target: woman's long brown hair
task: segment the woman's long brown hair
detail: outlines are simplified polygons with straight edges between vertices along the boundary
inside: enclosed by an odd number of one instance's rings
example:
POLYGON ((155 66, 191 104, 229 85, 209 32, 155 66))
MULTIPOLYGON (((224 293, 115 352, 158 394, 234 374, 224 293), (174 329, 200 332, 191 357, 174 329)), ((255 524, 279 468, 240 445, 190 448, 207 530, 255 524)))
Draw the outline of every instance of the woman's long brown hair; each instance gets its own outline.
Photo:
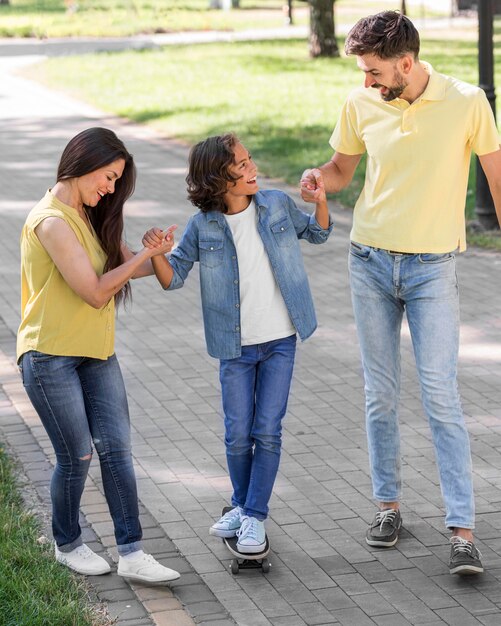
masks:
MULTIPOLYGON (((57 182, 86 175, 119 159, 124 159, 125 165, 122 176, 116 180, 114 193, 105 195, 96 207, 83 206, 107 256, 104 272, 114 269, 124 262, 121 246, 124 223, 123 216, 123 208, 126 201, 132 194, 135 188, 136 170, 132 155, 127 150, 121 140, 109 129, 98 127, 94 127, 83 131, 70 140, 62 154, 57 173, 57 182)), ((126 299, 130 296, 130 286, 128 282, 114 297, 117 304, 126 299)))

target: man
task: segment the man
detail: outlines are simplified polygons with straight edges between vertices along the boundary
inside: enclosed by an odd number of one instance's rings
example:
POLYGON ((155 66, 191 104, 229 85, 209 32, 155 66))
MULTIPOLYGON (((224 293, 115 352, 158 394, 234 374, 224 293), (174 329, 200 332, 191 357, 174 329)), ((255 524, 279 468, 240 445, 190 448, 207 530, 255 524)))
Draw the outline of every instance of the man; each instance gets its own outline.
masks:
POLYGON ((389 547, 396 545, 402 522, 399 507, 401 495, 399 435, 397 409, 400 387, 400 335, 402 318, 405 311, 412 339, 424 408, 430 423, 446 511, 446 526, 452 530, 450 574, 469 574, 483 572, 480 554, 473 542, 474 514, 470 446, 457 388, 457 370, 459 323, 458 289, 455 268, 455 250, 465 251, 465 202, 471 150, 477 154, 488 179, 498 218, 501 223, 501 154, 495 121, 483 90, 435 72, 429 64, 419 61, 419 35, 409 18, 390 10, 360 20, 349 33, 345 46, 346 54, 354 54, 365 77, 365 85, 349 95, 329 143, 335 151, 331 161, 317 169, 304 171, 301 183, 303 199, 312 203, 321 191, 337 192, 349 184, 363 153, 367 153, 367 168, 364 187, 355 207, 350 250, 350 278, 355 319, 360 343, 365 382, 367 435, 374 495, 379 507, 365 538, 370 546, 389 547))

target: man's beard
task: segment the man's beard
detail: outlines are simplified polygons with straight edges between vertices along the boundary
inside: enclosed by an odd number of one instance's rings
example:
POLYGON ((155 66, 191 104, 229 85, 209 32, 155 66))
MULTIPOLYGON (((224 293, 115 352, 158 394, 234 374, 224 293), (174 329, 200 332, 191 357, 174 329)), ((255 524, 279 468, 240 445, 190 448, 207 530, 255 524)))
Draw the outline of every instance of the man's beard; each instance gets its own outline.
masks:
POLYGON ((378 84, 371 85, 373 88, 378 89, 385 87, 388 89, 388 93, 384 94, 380 92, 380 95, 383 100, 387 102, 393 101, 394 99, 399 98, 407 86, 407 85, 403 80, 400 74, 395 70, 394 78, 395 84, 391 86, 386 86, 378 84))

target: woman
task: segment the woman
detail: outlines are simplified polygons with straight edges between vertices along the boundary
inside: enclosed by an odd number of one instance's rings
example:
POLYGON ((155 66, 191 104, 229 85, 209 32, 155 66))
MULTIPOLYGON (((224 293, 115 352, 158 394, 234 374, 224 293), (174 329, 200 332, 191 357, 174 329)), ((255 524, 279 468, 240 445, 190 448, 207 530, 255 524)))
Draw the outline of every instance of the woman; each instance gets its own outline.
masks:
POLYGON ((56 559, 81 574, 103 574, 110 571, 110 565, 83 543, 79 523, 79 506, 94 446, 99 456, 105 495, 113 522, 119 555, 118 574, 135 580, 154 582, 175 580, 180 574, 163 566, 142 551, 136 484, 131 454, 129 414, 123 379, 114 351, 114 306, 129 295, 129 279, 153 274, 151 257, 171 250, 173 242, 172 228, 165 232, 158 248, 144 248, 134 255, 123 242, 123 206, 134 190, 135 168, 132 156, 111 130, 91 127, 74 137, 65 148, 59 164, 56 183, 28 215, 21 236, 22 319, 17 338, 17 356, 26 391, 42 422, 55 449, 56 465, 51 484, 52 522, 56 559))

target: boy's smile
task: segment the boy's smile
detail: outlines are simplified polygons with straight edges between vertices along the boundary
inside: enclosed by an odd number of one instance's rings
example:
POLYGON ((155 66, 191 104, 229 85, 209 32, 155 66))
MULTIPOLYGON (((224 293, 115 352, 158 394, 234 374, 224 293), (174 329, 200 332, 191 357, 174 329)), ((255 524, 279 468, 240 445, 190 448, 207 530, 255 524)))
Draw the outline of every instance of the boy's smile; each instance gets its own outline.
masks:
POLYGON ((234 164, 229 169, 229 173, 237 179, 233 182, 229 182, 227 191, 225 195, 225 203, 228 207, 230 213, 235 213, 244 210, 249 204, 249 197, 255 194, 259 189, 257 182, 257 167, 253 161, 251 156, 244 146, 239 142, 234 146, 234 164))

